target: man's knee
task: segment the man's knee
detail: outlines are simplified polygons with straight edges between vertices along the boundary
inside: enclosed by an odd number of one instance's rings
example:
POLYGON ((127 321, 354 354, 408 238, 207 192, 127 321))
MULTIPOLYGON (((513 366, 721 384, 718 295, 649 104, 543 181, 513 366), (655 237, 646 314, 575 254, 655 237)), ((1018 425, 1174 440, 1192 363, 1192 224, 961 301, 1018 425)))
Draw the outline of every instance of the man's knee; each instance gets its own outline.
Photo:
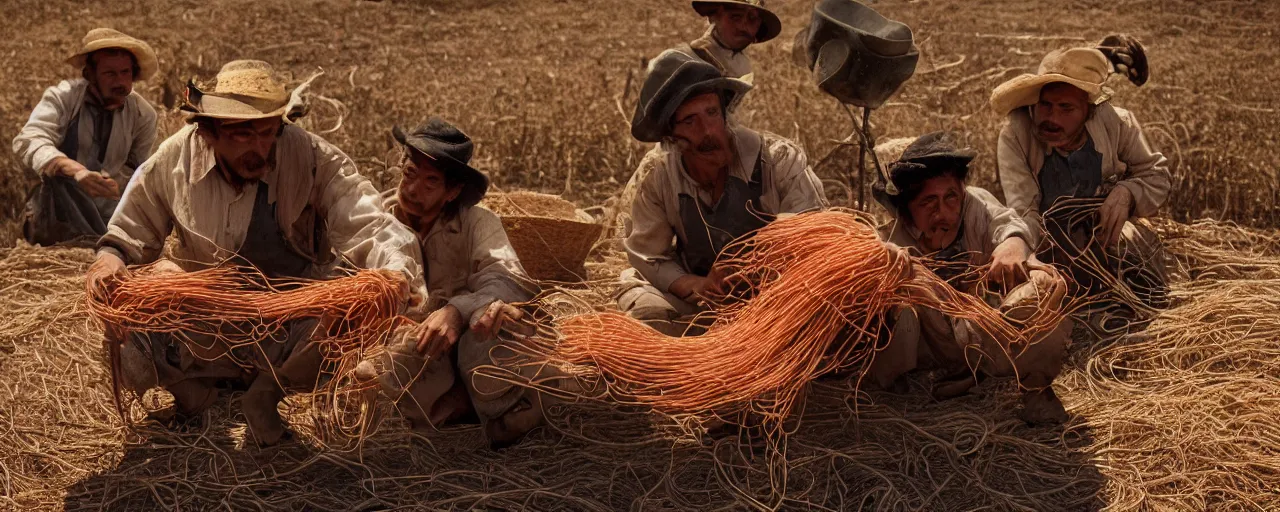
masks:
POLYGON ((619 296, 618 306, 620 310, 635 319, 644 322, 668 322, 676 319, 679 315, 677 308, 659 291, 651 286, 635 287, 625 292, 619 296))

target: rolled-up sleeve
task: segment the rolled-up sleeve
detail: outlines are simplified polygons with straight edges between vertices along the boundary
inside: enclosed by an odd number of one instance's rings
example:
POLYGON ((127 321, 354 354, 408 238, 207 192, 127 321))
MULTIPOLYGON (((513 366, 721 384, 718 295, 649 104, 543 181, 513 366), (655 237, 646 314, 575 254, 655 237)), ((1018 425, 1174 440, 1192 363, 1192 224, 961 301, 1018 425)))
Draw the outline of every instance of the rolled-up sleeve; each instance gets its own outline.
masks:
POLYGON ((166 238, 173 229, 170 207, 173 187, 168 178, 172 172, 173 158, 167 158, 171 152, 178 151, 177 147, 168 147, 143 163, 127 185, 120 201, 107 227, 107 231, 98 242, 99 248, 112 248, 122 254, 126 262, 131 265, 152 263, 159 258, 166 238))
POLYGON ((531 300, 538 290, 525 272, 498 216, 490 211, 477 206, 468 210, 469 220, 462 228, 470 231, 472 244, 469 260, 468 293, 456 295, 448 300, 464 317, 474 321, 492 302, 501 301, 508 303, 525 302, 531 300))
POLYGON ((1013 209, 1023 220, 1029 236, 1028 242, 1033 247, 1037 245, 1041 232, 1041 213, 1039 209, 1040 190, 1036 179, 1027 161, 1027 155, 1030 150, 1022 144, 1017 136, 1020 123, 1011 114, 1010 122, 1003 127, 999 137, 997 150, 998 172, 999 181, 1008 207, 1013 209))
POLYGON ((316 185, 322 189, 320 201, 327 223, 329 241, 333 248, 360 268, 383 269, 402 272, 409 281, 410 287, 425 299, 427 293, 422 270, 421 256, 416 237, 409 228, 401 224, 382 207, 382 198, 370 182, 358 173, 354 161, 335 147, 311 134, 316 160, 316 185))
POLYGON ((650 155, 640 164, 658 166, 648 171, 631 206, 632 230, 623 245, 631 265, 648 281, 660 290, 668 291, 672 283, 689 273, 674 259, 673 241, 675 232, 665 215, 664 196, 669 187, 665 170, 661 168, 662 164, 650 155))
POLYGON ((41 100, 31 113, 28 120, 13 141, 13 149, 20 162, 26 167, 41 173, 48 173, 47 165, 55 159, 66 156, 57 148, 65 131, 64 125, 67 121, 68 97, 73 96, 73 84, 69 81, 64 81, 58 85, 45 90, 41 100))
POLYGON ((801 149, 790 142, 778 141, 770 151, 773 159, 775 185, 779 195, 779 213, 796 213, 825 208, 827 203, 821 181, 814 173, 807 163, 807 157, 801 149))
POLYGON ((1147 217, 1155 215, 1167 199, 1172 185, 1172 180, 1167 159, 1160 153, 1152 149, 1146 138, 1140 125, 1131 112, 1116 109, 1120 119, 1120 135, 1117 148, 1119 159, 1126 164, 1127 170, 1123 179, 1116 184, 1125 187, 1132 193, 1134 201, 1133 215, 1137 217, 1147 217))
MULTIPOLYGON (((987 233, 992 249, 1008 239, 1014 237, 1019 237, 1031 244, 1029 229, 1025 221, 1015 210, 1000 203, 993 194, 984 189, 976 187, 969 187, 967 191, 976 198, 979 204, 970 212, 966 212, 966 217, 971 214, 983 216, 988 227, 987 233)), ((966 224, 973 225, 970 219, 966 219, 966 224)))

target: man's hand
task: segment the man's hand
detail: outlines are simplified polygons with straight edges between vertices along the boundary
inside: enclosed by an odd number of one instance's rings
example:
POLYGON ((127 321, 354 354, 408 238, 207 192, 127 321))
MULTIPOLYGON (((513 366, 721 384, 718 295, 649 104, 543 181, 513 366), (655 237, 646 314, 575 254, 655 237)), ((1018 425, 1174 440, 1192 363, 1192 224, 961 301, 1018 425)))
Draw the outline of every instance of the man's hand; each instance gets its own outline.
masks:
POLYGON ((120 193, 118 185, 115 181, 103 173, 88 170, 82 168, 73 176, 77 183, 89 196, 116 199, 120 198, 120 193))
POLYGON ((724 276, 718 268, 713 268, 709 275, 705 277, 691 274, 680 277, 669 286, 669 292, 688 302, 694 302, 698 299, 713 299, 723 296, 724 292, 723 287, 724 276))
POLYGON ((129 276, 129 273, 123 260, 109 251, 100 251, 95 261, 89 268, 86 274, 86 292, 90 297, 105 296, 105 284, 113 278, 129 276))
POLYGON ((1116 245, 1123 230, 1124 225, 1131 215, 1133 203, 1132 193, 1125 186, 1116 186, 1108 195, 1099 209, 1099 224, 1100 238, 1106 248, 1116 245))
POLYGON ((464 320, 459 310, 452 305, 448 305, 430 314, 426 320, 419 326, 416 334, 417 340, 417 350, 431 360, 445 356, 456 343, 464 326, 464 320))
POLYGON ((1026 264, 1031 255, 1030 246, 1020 237, 1010 237, 1004 241, 993 251, 990 264, 984 277, 987 281, 997 283, 1009 289, 1027 280, 1028 276, 1026 264))
POLYGON ((486 338, 494 335, 501 330, 505 323, 520 320, 524 315, 523 311, 511 305, 499 300, 492 303, 488 306, 483 314, 470 325, 471 329, 486 338))

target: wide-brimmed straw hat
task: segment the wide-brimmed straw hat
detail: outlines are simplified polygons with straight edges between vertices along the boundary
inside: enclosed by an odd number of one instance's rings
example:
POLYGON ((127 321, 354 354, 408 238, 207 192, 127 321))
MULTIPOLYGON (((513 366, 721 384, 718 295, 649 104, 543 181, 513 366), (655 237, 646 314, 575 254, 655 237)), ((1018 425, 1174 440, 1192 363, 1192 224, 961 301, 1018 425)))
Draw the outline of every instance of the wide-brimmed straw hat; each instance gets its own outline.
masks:
POLYGON ((270 64, 257 60, 237 60, 226 63, 219 72, 211 90, 202 90, 193 80, 187 84, 187 95, 182 109, 197 117, 233 120, 254 120, 275 117, 280 117, 289 123, 306 114, 306 92, 313 80, 322 74, 317 73, 290 92, 276 76, 270 64))
POLYGON ((87 58, 89 54, 99 50, 114 48, 123 49, 134 55, 139 68, 139 72, 135 80, 146 80, 153 76, 158 71, 158 61, 155 52, 147 43, 110 28, 95 28, 87 33, 82 40, 82 47, 74 54, 67 59, 67 63, 78 69, 83 69, 87 64, 87 58))
POLYGON ((714 66, 704 61, 675 50, 668 50, 657 57, 651 64, 640 94, 631 125, 632 136, 641 142, 660 142, 667 134, 670 121, 675 112, 688 98, 711 92, 729 94, 729 104, 735 103, 738 98, 752 87, 750 83, 739 79, 726 77, 714 66))
POLYGON ((1103 86, 1113 69, 1111 61, 1097 48, 1072 48, 1064 50, 1055 50, 1044 57, 1036 73, 1020 75, 996 87, 989 102, 993 110, 1002 115, 1006 114, 1015 109, 1035 104, 1039 101, 1040 91, 1047 84, 1059 82, 1067 83, 1084 91, 1088 94, 1090 102, 1096 104, 1106 100, 1111 93, 1103 86))
POLYGON ((902 23, 887 19, 869 7, 852 0, 822 0, 814 5, 810 24, 797 34, 793 50, 793 57, 798 65, 811 70, 820 89, 844 103, 871 108, 878 108, 902 86, 914 73, 919 56, 910 27, 902 23))
POLYGON ((692 7, 699 15, 710 16, 714 11, 715 7, 725 5, 745 6, 755 8, 760 13, 761 25, 756 37, 756 43, 763 43, 776 37, 781 31, 781 22, 778 16, 766 7, 765 0, 699 0, 692 2, 692 7))
POLYGON ((463 206, 472 206, 480 202, 488 190, 489 178, 482 172, 469 165, 474 149, 474 144, 468 136, 451 124, 439 118, 434 117, 407 133, 398 126, 392 128, 393 136, 399 143, 428 157, 440 171, 456 175, 463 181, 463 189, 456 200, 463 206))

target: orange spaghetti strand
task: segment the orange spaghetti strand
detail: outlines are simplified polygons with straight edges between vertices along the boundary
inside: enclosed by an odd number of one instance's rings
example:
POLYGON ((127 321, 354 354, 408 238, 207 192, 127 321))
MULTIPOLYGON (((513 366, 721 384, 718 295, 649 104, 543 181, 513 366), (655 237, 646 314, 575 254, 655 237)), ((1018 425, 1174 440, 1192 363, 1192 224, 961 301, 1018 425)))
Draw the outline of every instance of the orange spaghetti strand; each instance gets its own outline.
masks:
POLYGON ((559 323, 561 337, 556 348, 561 357, 576 364, 594 364, 609 380, 611 389, 668 414, 754 412, 776 422, 790 413, 810 379, 844 368, 864 368, 875 358, 877 335, 888 312, 895 306, 925 306, 972 322, 975 328, 1001 341, 1005 347, 1023 344, 1051 330, 1062 317, 1060 310, 1037 315, 1019 329, 1007 322, 999 312, 974 296, 961 293, 902 252, 888 250, 867 220, 846 212, 828 211, 797 215, 776 221, 725 250, 721 262, 734 271, 727 280, 747 283, 754 293, 744 294, 743 300, 719 310, 716 320, 702 336, 671 338, 622 314, 613 312, 573 316, 559 323))

